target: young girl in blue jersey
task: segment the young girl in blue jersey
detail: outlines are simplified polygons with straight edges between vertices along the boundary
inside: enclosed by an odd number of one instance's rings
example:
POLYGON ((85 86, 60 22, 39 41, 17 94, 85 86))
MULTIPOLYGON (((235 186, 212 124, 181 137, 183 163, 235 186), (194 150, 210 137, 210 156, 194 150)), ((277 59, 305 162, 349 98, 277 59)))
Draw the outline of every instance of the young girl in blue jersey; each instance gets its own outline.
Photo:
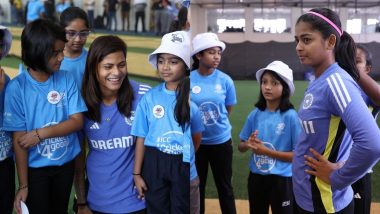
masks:
POLYGON ((295 149, 293 161, 293 187, 297 208, 300 213, 354 213, 353 192, 350 185, 361 177, 380 159, 380 144, 374 144, 380 137, 380 132, 374 119, 362 98, 360 89, 355 80, 360 80, 355 61, 356 49, 355 43, 348 33, 343 31, 339 17, 336 13, 326 8, 316 8, 303 15, 298 19, 295 27, 296 51, 302 64, 311 66, 314 71, 316 78, 307 88, 299 110, 299 116, 303 130, 295 149), (344 138, 346 130, 352 138, 344 138))
POLYGON ((160 46, 149 56, 149 62, 157 69, 160 76, 165 82, 160 84, 148 92, 141 100, 138 105, 131 133, 137 137, 136 144, 134 174, 134 180, 140 197, 145 197, 147 213, 161 214, 162 213, 189 213, 190 208, 189 201, 189 190, 190 172, 189 163, 183 162, 183 156, 190 152, 183 149, 191 149, 187 146, 184 147, 185 132, 186 126, 190 121, 190 111, 188 95, 180 93, 176 93, 184 82, 185 77, 189 75, 190 59, 190 40, 187 33, 183 31, 176 31, 163 36, 160 46))
POLYGON ((231 125, 228 118, 232 110, 232 106, 237 103, 235 89, 233 81, 228 75, 217 69, 221 59, 221 55, 225 48, 225 44, 219 40, 216 34, 212 33, 202 33, 195 36, 192 42, 193 49, 192 54, 194 60, 193 69, 190 75, 191 85, 191 101, 195 103, 199 108, 205 129, 202 133, 202 141, 199 149, 196 154, 196 164, 200 182, 200 192, 201 214, 205 213, 205 188, 208 172, 208 165, 210 164, 217 189, 222 213, 235 214, 236 210, 232 185, 232 160, 233 152, 231 136, 231 125))
POLYGON ((4 130, 13 132, 13 143, 19 182, 18 190, 15 197, 14 206, 17 213, 21 213, 20 201, 25 201, 31 213, 67 213, 68 201, 70 196, 74 173, 74 160, 80 151, 80 147, 76 132, 82 128, 83 120, 82 112, 87 110, 73 77, 67 71, 59 70, 63 55, 63 51, 66 40, 64 30, 59 26, 47 20, 37 20, 28 24, 24 29, 21 36, 22 60, 27 69, 9 82, 5 96, 4 117, 3 126, 4 130))
POLYGON ((84 116, 83 137, 83 144, 87 142, 89 150, 86 162, 86 169, 89 188, 86 196, 84 175, 85 145, 83 145, 80 158, 81 164, 77 166, 75 182, 78 200, 78 213, 99 213, 145 213, 145 202, 137 197, 138 193, 134 187, 133 174, 134 155, 135 149, 134 138, 130 133, 131 127, 135 114, 135 110, 140 99, 150 88, 150 86, 129 80, 127 66, 127 45, 117 36, 100 36, 94 40, 90 47, 82 87, 82 94, 88 109, 84 116))
MULTIPOLYGON (((372 79, 368 74, 371 72, 372 66, 372 54, 366 46, 362 45, 357 45, 356 54, 356 62, 357 68, 360 74, 360 78, 358 83, 361 88, 366 94, 362 93, 363 98, 375 120, 376 120, 379 112, 380 96, 379 90, 380 88, 377 82, 372 79)), ((355 214, 370 214, 371 206, 371 176, 373 172, 371 168, 362 178, 355 182, 352 186, 354 193, 355 214)))
MULTIPOLYGON (((0 182, 0 212, 6 214, 11 214, 13 209, 13 202, 15 194, 15 170, 13 156, 12 142, 11 133, 3 130, 3 120, 4 100, 5 90, 10 79, 3 69, 0 64, 0 182)), ((7 56, 10 49, 12 40, 12 36, 9 30, 5 27, 0 25, 0 60, 7 56)))
POLYGON ((62 12, 60 16, 60 24, 65 30, 67 42, 65 46, 64 53, 64 58, 61 64, 61 70, 65 70, 72 73, 79 88, 81 87, 83 75, 85 67, 87 55, 87 50, 83 47, 86 43, 87 38, 90 33, 88 17, 85 11, 80 8, 76 7, 69 7, 62 12))
POLYGON ((253 153, 249 164, 250 172, 248 180, 248 188, 250 209, 250 213, 269 213, 269 205, 273 214, 293 214, 293 200, 291 162, 293 157, 293 153, 301 128, 298 119, 298 115, 290 101, 290 97, 294 94, 293 74, 291 69, 284 63, 280 61, 274 61, 265 68, 258 70, 256 74, 256 78, 260 85, 260 94, 258 102, 255 104, 256 108, 249 114, 240 134, 241 141, 238 147, 240 152, 245 152, 250 149, 253 153))

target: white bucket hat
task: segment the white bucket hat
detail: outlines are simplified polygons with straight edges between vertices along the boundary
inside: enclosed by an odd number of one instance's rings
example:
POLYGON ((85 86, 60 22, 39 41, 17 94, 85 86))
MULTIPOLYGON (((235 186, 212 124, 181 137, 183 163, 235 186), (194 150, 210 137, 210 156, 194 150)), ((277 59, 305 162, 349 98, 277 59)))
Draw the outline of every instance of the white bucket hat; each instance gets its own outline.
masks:
POLYGON ((256 72, 256 78, 259 84, 261 84, 260 82, 262 75, 264 72, 264 71, 268 70, 272 71, 276 73, 285 81, 288 86, 290 90, 290 96, 292 96, 294 94, 295 88, 293 81, 293 73, 289 66, 281 61, 274 61, 268 65, 264 68, 261 69, 256 72))
POLYGON ((190 39, 187 32, 183 31, 176 31, 164 35, 162 38, 160 46, 152 53, 149 55, 148 59, 150 64, 155 68, 157 68, 157 55, 163 53, 172 54, 182 59, 185 63, 188 68, 190 68, 190 58, 191 58, 190 54, 191 48, 190 43, 190 39))
POLYGON ((0 60, 6 56, 7 56, 11 47, 12 40, 12 36, 9 30, 4 26, 0 25, 0 31, 3 31, 4 33, 2 44, 2 52, 0 56, 0 60))
POLYGON ((215 47, 219 47, 222 49, 222 53, 224 51, 226 47, 225 43, 220 41, 217 35, 213 33, 200 33, 202 34, 197 34, 192 41, 193 49, 191 56, 192 56, 200 52, 209 48, 215 47))

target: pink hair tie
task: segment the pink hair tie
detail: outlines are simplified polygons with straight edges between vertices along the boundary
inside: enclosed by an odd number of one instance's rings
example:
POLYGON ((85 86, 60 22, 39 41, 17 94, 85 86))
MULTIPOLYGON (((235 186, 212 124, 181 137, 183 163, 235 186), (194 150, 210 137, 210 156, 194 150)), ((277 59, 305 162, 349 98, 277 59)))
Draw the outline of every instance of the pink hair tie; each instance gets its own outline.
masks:
POLYGON ((331 25, 338 33, 341 37, 343 33, 343 31, 339 29, 337 25, 336 25, 326 17, 318 13, 311 11, 306 12, 312 14, 313 14, 321 18, 331 25))

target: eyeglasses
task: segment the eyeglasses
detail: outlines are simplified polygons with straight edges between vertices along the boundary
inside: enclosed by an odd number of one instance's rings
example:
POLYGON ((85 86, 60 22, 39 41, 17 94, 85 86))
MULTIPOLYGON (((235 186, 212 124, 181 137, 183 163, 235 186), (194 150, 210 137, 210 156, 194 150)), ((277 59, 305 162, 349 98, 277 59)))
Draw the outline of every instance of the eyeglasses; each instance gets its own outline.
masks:
POLYGON ((69 39, 73 39, 77 37, 78 35, 80 39, 83 40, 87 38, 89 36, 90 32, 91 31, 83 31, 79 32, 73 31, 66 31, 66 37, 69 39))

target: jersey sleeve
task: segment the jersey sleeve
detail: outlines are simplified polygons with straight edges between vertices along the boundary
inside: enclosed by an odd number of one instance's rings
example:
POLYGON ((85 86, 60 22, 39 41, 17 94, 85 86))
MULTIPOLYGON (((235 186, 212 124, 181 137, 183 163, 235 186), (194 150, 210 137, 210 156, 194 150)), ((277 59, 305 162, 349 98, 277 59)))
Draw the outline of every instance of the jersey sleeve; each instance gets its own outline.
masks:
POLYGON ((235 87, 233 80, 230 78, 228 78, 226 82, 226 96, 225 105, 227 106, 231 106, 237 104, 236 90, 235 87))
MULTIPOLYGON (((151 85, 150 87, 149 85, 144 83, 145 84, 141 83, 134 84, 137 85, 133 87, 136 87, 137 94, 136 98, 137 96, 137 101, 138 101, 151 89, 151 85)), ((132 84, 132 81, 131 82, 132 84)))
POLYGON ((294 152, 296 144, 298 141, 299 137, 301 133, 301 124, 299 119, 298 116, 297 112, 294 110, 291 115, 292 115, 290 123, 291 125, 291 135, 292 149, 294 152))
POLYGON ((21 93, 22 88, 17 80, 12 80, 8 85, 5 91, 4 109, 3 120, 3 129, 7 131, 23 131, 27 130, 26 118, 24 108, 23 97, 21 93))
POLYGON ((335 74, 335 82, 332 77, 329 85, 331 93, 331 102, 335 104, 335 108, 345 124, 348 131, 352 137, 353 143, 349 157, 343 166, 343 167, 335 171, 330 175, 331 185, 333 189, 337 189, 339 190, 347 187, 356 181, 370 169, 380 158, 380 144, 375 142, 379 142, 380 136, 380 131, 374 119, 361 96, 360 92, 357 85, 353 81, 347 80, 344 81, 338 74, 335 74))
POLYGON ((68 105, 68 115, 71 115, 82 112, 87 111, 87 108, 83 99, 77 86, 74 78, 70 73, 65 71, 67 84, 67 96, 66 94, 68 101, 67 99, 68 105))
POLYGON ((248 115, 244 125, 243 126, 241 131, 239 135, 239 136, 242 141, 247 141, 250 136, 254 130, 254 120, 257 110, 254 110, 248 115))
POLYGON ((147 135, 149 130, 148 111, 146 96, 144 96, 140 101, 137 107, 134 120, 132 124, 131 133, 131 135, 133 135, 137 137, 140 137, 145 138, 147 135))
POLYGON ((191 134, 195 134, 198 133, 203 132, 205 128, 204 127, 201 116, 201 114, 196 104, 192 103, 191 104, 190 106, 191 110, 191 134))

